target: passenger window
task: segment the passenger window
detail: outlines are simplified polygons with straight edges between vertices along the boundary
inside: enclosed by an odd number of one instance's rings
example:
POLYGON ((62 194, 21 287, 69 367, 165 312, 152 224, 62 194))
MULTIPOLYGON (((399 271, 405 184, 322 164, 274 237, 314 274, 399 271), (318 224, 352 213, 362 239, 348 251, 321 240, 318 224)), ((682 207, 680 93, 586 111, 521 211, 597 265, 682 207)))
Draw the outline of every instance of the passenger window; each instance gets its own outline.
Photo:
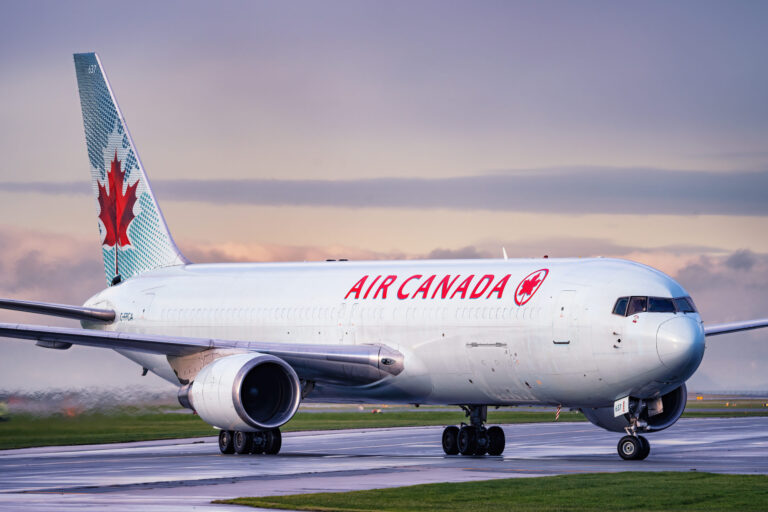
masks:
POLYGON ((626 316, 627 306, 629 301, 629 297, 622 297, 617 300, 613 310, 613 314, 621 316, 626 316))
POLYGON ((671 298, 649 297, 648 302, 648 309, 650 312, 667 313, 675 313, 675 304, 671 298))
POLYGON ((647 297, 631 297, 628 308, 627 312, 627 316, 632 315, 643 312, 647 311, 647 297))

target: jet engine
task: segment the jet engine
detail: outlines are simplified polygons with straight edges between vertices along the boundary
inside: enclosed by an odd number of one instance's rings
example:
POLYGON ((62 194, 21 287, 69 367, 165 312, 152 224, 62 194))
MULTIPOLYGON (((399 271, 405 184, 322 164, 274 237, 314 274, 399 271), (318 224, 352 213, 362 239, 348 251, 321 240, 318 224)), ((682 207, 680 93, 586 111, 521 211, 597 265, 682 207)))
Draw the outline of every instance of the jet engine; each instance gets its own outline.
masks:
MULTIPOLYGON (((654 432, 666 429, 674 424, 682 414, 687 402, 687 387, 683 384, 669 393, 657 398, 642 400, 644 407, 640 405, 641 400, 634 398, 630 398, 630 411, 634 412, 641 409, 638 419, 638 430, 644 432, 654 432)), ((630 425, 629 414, 614 417, 613 407, 604 407, 602 408, 582 408, 582 412, 591 423, 609 431, 618 432, 624 432, 626 427, 630 425)))
POLYGON ((280 358, 270 355, 253 352, 222 357, 203 367, 192 383, 181 388, 178 400, 186 407, 192 408, 205 422, 224 430, 249 432, 272 429, 282 425, 291 419, 298 409, 301 397, 299 380, 293 368, 280 358))

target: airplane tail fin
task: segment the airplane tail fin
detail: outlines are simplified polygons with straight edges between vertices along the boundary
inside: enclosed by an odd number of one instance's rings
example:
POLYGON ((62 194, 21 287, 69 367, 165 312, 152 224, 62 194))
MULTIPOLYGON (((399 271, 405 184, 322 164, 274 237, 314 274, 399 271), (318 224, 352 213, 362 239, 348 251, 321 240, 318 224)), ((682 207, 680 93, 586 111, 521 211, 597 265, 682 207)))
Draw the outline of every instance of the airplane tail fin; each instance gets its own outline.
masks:
POLYGON ((98 222, 101 239, 104 265, 108 284, 114 284, 145 271, 157 268, 188 263, 175 244, 153 193, 121 112, 98 57, 95 53, 74 54, 74 59, 84 124, 88 155, 90 163, 92 188, 98 204, 98 222))

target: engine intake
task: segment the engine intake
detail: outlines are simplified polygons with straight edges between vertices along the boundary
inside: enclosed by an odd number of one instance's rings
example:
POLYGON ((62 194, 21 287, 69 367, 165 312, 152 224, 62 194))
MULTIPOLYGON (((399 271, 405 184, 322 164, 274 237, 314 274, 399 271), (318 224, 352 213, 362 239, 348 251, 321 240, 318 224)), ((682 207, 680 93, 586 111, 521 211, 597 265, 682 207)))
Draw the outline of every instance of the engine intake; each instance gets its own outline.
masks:
POLYGON ((258 353, 246 353, 223 357, 205 366, 197 375, 194 382, 182 388, 179 393, 179 400, 186 408, 191 406, 204 421, 216 427, 227 430, 252 431, 266 430, 278 427, 290 420, 298 409, 301 397, 299 380, 294 370, 283 360, 275 356, 258 353))
MULTIPOLYGON (((646 406, 639 416, 639 430, 643 432, 654 432, 666 429, 674 424, 681 417, 687 402, 687 387, 683 384, 667 394, 655 399, 645 399, 646 406)), ((615 432, 624 432, 626 427, 630 425, 628 413, 614 418, 613 407, 606 407, 602 408, 583 408, 582 412, 591 423, 607 430, 615 432)), ((630 407, 633 411, 637 405, 638 400, 632 398, 630 407)))

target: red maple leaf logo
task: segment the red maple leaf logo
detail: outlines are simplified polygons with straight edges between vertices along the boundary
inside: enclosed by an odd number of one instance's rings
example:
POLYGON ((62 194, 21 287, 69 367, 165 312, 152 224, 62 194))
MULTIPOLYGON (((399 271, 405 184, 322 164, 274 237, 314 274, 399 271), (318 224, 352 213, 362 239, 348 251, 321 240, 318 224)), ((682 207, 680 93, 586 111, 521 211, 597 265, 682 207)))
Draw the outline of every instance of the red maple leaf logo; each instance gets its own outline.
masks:
POLYGON ((121 163, 115 150, 115 157, 111 164, 111 168, 107 176, 107 187, 98 182, 98 201, 100 208, 99 218, 103 222, 106 232, 103 242, 104 246, 115 247, 115 275, 119 276, 118 253, 120 248, 131 245, 127 231, 128 226, 134 218, 133 209, 137 199, 136 195, 138 182, 127 186, 125 192, 123 192, 125 173, 122 169, 121 163))
POLYGON ((99 191, 98 198, 100 209, 99 217, 105 226, 106 235, 102 244, 109 247, 117 246, 122 247, 131 245, 127 232, 128 225, 134 218, 133 209, 137 199, 136 194, 138 181, 132 185, 128 185, 124 193, 123 190, 125 175, 117 156, 117 151, 115 151, 115 157, 111 164, 107 182, 109 189, 99 182, 98 187, 99 191))
POLYGON ((530 274, 523 279, 518 286, 515 292, 515 301, 518 306, 522 306, 529 301, 539 288, 548 274, 548 269, 540 269, 530 274))
POLYGON ((541 281, 538 274, 536 274, 524 280, 520 289, 520 295, 532 295, 536 287, 541 281))

